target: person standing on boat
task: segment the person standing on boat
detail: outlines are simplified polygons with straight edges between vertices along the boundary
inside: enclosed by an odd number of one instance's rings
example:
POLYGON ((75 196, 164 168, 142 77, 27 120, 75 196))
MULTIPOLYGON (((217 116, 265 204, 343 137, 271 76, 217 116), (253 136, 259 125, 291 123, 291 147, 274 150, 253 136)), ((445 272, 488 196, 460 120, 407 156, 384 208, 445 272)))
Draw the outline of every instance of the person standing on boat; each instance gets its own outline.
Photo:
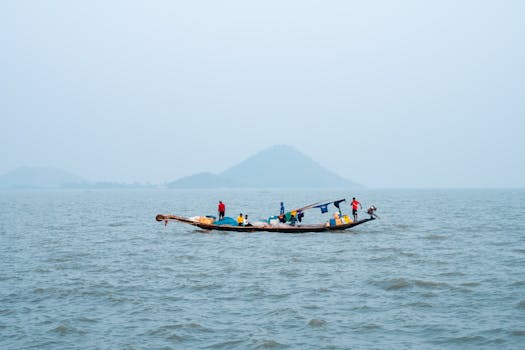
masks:
POLYGON ((284 203, 282 202, 280 202, 280 215, 284 215, 285 211, 284 203))
POLYGON ((219 220, 220 220, 224 219, 225 213, 225 204, 221 201, 219 201, 218 208, 219 220))
POLYGON ((359 201, 358 202, 354 196, 353 199, 351 203, 352 208, 352 212, 354 221, 355 223, 358 219, 358 216, 357 211, 358 213, 358 208, 360 208, 362 209, 361 203, 359 201))
POLYGON ((243 226, 244 222, 243 214, 241 213, 240 213, 237 219, 238 226, 243 226))

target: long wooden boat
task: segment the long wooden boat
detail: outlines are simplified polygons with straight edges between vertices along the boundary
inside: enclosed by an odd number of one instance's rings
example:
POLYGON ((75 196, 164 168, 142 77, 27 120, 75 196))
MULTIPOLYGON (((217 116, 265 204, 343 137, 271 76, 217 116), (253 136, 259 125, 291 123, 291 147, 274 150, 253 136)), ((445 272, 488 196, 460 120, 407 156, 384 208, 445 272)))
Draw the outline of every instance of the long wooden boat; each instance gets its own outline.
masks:
POLYGON ((359 220, 354 222, 330 226, 325 224, 316 224, 290 225, 286 224, 270 225, 243 226, 225 225, 216 225, 218 224, 200 222, 196 220, 180 216, 168 214, 158 214, 155 219, 160 222, 164 221, 166 223, 172 220, 195 226, 205 230, 233 231, 236 232, 272 232, 295 233, 342 231, 357 226, 369 221, 375 220, 375 217, 371 216, 370 218, 359 220))

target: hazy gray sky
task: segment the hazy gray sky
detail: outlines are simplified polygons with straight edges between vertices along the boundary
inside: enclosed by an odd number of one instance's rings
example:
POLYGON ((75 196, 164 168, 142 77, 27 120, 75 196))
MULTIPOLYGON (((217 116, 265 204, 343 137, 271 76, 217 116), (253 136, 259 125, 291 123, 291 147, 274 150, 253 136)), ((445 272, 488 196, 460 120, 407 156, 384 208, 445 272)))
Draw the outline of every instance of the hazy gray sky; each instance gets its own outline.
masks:
POLYGON ((525 187, 525 1, 231 1, 12 1, 0 3, 0 174, 21 166, 56 166, 92 180, 163 182, 202 171, 220 172, 264 148, 277 144, 290 144, 343 177, 373 187, 525 187))

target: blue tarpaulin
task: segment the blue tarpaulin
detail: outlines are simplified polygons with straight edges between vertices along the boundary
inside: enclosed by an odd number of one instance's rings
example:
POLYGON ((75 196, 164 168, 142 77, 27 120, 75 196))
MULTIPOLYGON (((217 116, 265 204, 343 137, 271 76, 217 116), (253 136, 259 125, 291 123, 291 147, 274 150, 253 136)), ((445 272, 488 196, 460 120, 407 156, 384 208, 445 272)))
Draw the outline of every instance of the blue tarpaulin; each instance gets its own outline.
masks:
POLYGON ((225 225, 238 226, 238 221, 231 217, 225 217, 221 220, 213 222, 215 223, 213 224, 220 225, 225 225))

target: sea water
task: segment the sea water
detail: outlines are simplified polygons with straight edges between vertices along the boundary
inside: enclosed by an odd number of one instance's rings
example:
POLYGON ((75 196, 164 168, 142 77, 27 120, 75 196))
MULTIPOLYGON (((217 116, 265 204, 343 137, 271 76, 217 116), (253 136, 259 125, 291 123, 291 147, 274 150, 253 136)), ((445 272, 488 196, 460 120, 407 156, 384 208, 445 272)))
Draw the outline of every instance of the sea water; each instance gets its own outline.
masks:
MULTIPOLYGON (((44 191, 0 191, 0 349, 408 349, 525 348, 525 190, 266 190, 156 190, 44 191), (353 195, 365 206, 377 205, 380 218, 343 232, 294 234, 274 233, 229 233, 203 230, 180 223, 161 224, 154 219, 159 212, 187 216, 215 214, 219 199, 226 203, 228 216, 236 217, 241 211, 255 221, 278 213, 281 200, 289 209, 324 200, 348 199, 342 207, 344 213, 350 213, 349 203, 353 195)), ((334 211, 322 215, 317 209, 306 212, 305 221, 327 221, 334 211)))

